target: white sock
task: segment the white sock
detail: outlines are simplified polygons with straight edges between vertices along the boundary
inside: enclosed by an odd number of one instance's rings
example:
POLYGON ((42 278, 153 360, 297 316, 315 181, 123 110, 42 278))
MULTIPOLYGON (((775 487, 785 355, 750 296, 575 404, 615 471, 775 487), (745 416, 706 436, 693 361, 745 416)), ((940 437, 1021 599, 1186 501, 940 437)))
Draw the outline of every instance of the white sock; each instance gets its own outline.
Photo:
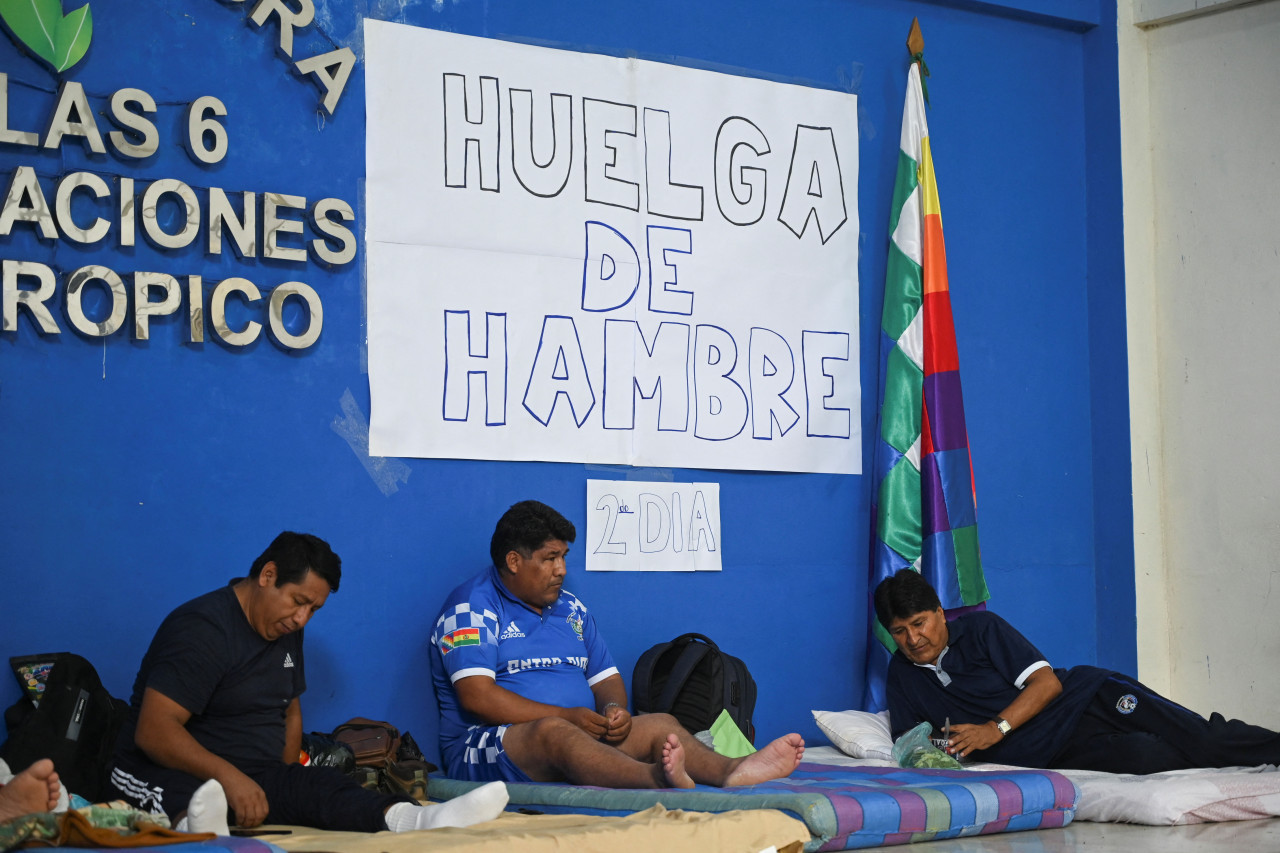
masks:
POLYGON ((177 829, 195 833, 211 832, 221 836, 230 836, 227 820, 228 806, 224 789, 216 779, 210 779, 200 786, 193 794, 189 802, 186 816, 179 823, 177 829))
POLYGON ((384 817, 388 829, 394 832, 402 832, 417 829, 431 829, 445 827, 465 827, 497 818, 508 803, 508 792, 503 782, 491 782, 444 803, 421 806, 411 803, 397 803, 388 809, 384 817))

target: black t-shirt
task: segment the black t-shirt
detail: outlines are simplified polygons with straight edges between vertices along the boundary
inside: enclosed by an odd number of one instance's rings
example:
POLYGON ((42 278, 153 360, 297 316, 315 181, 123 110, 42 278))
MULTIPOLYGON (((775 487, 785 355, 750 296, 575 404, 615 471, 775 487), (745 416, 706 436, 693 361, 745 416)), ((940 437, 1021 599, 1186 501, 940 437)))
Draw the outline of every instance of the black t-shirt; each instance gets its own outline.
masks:
MULTIPOLYGON (((945 684, 934 669, 916 666, 897 650, 890 661, 887 690, 891 724, 895 739, 921 722, 930 721, 938 737, 948 716, 952 724, 984 724, 1000 714, 1018 695, 1022 685, 1038 664, 1047 665, 1044 656, 1012 626, 991 611, 977 611, 948 622, 949 644, 939 664, 951 683, 945 684)), ((1064 691, 1038 714, 990 748, 974 754, 974 759, 1030 767, 1047 767, 1072 734, 1081 714, 1110 671, 1088 666, 1078 666, 1069 670, 1055 669, 1064 691)))
POLYGON ((305 690, 302 630, 265 641, 251 626, 230 584, 179 606, 163 621, 144 657, 134 685, 129 716, 121 732, 118 750, 136 760, 150 760, 135 745, 134 735, 145 689, 152 688, 192 713, 186 728, 203 747, 241 769, 282 762, 285 737, 285 712, 291 701, 305 690))

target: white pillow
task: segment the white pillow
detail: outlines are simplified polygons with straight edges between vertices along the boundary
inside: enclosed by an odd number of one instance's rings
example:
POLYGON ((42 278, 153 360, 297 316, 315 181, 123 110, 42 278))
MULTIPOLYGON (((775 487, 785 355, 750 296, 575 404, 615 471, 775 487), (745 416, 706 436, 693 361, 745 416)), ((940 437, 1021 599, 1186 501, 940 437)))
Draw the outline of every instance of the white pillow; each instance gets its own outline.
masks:
POLYGON ((837 712, 813 710, 812 713, 819 728, 838 749, 855 758, 866 758, 892 760, 892 748, 893 744, 887 710, 876 713, 850 710, 837 712))

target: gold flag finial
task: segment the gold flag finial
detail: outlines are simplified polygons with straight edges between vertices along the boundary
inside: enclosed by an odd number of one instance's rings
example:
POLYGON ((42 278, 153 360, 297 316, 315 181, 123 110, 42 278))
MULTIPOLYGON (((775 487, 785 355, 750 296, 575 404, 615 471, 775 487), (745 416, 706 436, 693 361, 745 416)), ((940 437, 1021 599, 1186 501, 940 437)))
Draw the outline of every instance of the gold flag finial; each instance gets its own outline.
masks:
POLYGON ((918 63, 920 67, 921 87, 923 97, 927 107, 929 104, 929 94, 926 80, 930 75, 928 67, 923 58, 924 41, 917 17, 913 18, 906 44, 913 62, 918 63))
POLYGON ((906 44, 909 52, 913 58, 917 58, 923 53, 924 47, 924 39, 918 22, 918 18, 913 17, 912 23, 906 44))

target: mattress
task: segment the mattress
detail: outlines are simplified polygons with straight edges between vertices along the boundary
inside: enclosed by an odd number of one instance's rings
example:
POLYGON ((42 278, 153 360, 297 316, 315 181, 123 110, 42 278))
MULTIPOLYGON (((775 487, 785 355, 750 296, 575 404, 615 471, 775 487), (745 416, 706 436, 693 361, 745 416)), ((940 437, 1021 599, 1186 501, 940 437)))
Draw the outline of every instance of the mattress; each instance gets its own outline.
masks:
MULTIPOLYGON (((1184 825, 1214 822, 1262 819, 1280 816, 1280 773, 1275 765, 1261 765, 1253 768, 1217 768, 1170 771, 1146 775, 1121 774, 1069 769, 1055 770, 1071 780, 1080 792, 1075 819, 1081 821, 1132 823, 1151 825, 1184 825)), ((874 759, 854 759, 833 747, 806 748, 806 755, 825 763, 848 767, 891 766, 891 762, 874 759)), ((1012 769, 1007 765, 976 763, 967 768, 974 772, 998 772, 1012 769)))
MULTIPOLYGON (((625 790, 546 783, 508 784, 510 803, 507 809, 526 813, 623 815, 661 805, 670 810, 721 812, 743 809, 775 809, 803 820, 812 835, 805 851, 832 851, 911 843, 921 841, 1064 826, 1073 819, 1079 791, 1069 779, 1052 771, 1020 770, 986 773, 882 767, 853 768, 804 762, 790 777, 747 787, 721 789, 702 786, 685 790, 625 790)), ((478 783, 456 781, 435 773, 429 780, 429 795, 434 799, 450 799, 477 787, 478 783)))
POLYGON ((263 838, 228 836, 220 836, 210 840, 150 846, 144 849, 149 853, 285 853, 281 848, 263 838))
MULTIPOLYGON (((119 843, 111 847, 77 847, 78 850, 117 853, 121 850, 128 849, 140 850, 149 853, 287 853, 281 848, 266 841, 248 837, 221 836, 211 839, 158 844, 146 842, 144 846, 135 846, 128 836, 122 836, 119 843)), ((32 847, 45 848, 46 844, 33 844, 32 847)))

